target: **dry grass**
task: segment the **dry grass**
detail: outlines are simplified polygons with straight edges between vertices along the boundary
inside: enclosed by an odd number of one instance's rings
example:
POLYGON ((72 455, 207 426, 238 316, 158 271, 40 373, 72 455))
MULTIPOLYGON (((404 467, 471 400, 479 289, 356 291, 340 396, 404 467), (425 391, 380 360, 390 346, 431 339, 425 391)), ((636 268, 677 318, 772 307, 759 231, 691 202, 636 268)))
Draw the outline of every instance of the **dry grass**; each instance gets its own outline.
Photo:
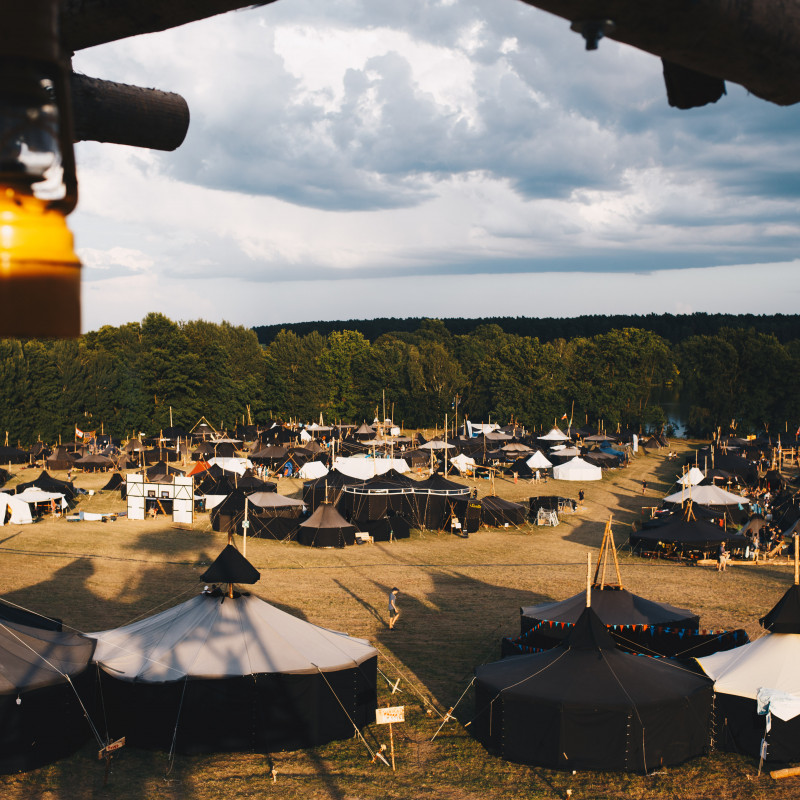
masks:
MULTIPOLYGON (((272 541, 248 540, 247 555, 263 574, 253 593, 309 621, 369 639, 381 652, 380 669, 390 681, 401 677, 400 692, 392 696, 381 678, 380 703, 406 704, 407 724, 395 727, 398 771, 374 764, 359 740, 336 742, 317 750, 263 755, 237 754, 175 759, 171 767, 165 754, 126 749, 113 762, 108 788, 103 788, 103 768, 92 745, 60 763, 25 775, 0 777, 3 800, 22 798, 241 798, 256 797, 358 799, 427 797, 471 799, 564 797, 570 788, 574 798, 769 798, 800 793, 798 778, 779 783, 756 775, 754 761, 719 753, 646 777, 613 773, 562 773, 510 764, 487 754, 463 727, 472 715, 472 697, 468 690, 456 709, 456 720, 442 724, 440 715, 457 702, 469 685, 474 665, 498 658, 500 637, 519 632, 519 606, 573 595, 585 586, 586 552, 596 555, 607 518, 613 512, 616 541, 621 546, 643 506, 655 505, 676 478, 677 466, 659 455, 639 456, 631 466, 588 484, 496 482, 497 495, 523 501, 533 494, 576 496, 584 488, 586 505, 555 528, 484 530, 465 539, 416 531, 405 541, 320 551, 272 541), (402 617, 392 632, 385 625, 387 591, 398 585, 402 617), (641 494, 641 480, 648 481, 648 496, 641 494)), ((4 597, 29 608, 55 614, 80 631, 93 631, 115 626, 184 600, 198 590, 198 576, 225 544, 225 535, 211 532, 207 516, 200 516, 192 531, 174 529, 162 520, 70 523, 63 519, 0 529, 0 583, 4 597)), ((752 637, 759 634, 757 620, 780 596, 792 577, 789 565, 735 566, 724 575, 714 569, 640 560, 620 552, 623 583, 634 593, 696 610, 704 627, 744 627, 752 637)), ((118 492, 85 498, 80 507, 88 511, 122 510, 118 492)), ((79 475, 76 485, 95 490, 106 482, 108 475, 79 475)), ((365 733, 371 746, 388 742, 388 730, 374 725, 365 733)), ((279 491, 298 496, 300 481, 283 480, 279 491)), ((487 495, 489 482, 468 483, 487 495)), ((22 480, 39 473, 25 469, 22 480)))

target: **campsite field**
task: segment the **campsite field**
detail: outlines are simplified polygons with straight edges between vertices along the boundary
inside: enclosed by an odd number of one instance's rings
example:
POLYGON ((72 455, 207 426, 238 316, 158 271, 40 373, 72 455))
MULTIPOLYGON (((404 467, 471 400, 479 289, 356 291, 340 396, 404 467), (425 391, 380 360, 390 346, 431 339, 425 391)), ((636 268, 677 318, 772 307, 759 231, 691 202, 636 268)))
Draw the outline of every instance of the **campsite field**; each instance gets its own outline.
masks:
MULTIPOLYGON (((774 782, 752 759, 718 753, 646 776, 593 772, 572 774, 510 764, 488 754, 465 727, 474 712, 470 682, 474 666, 499 658, 500 637, 519 633, 519 606, 566 598, 586 587, 586 552, 596 558, 606 520, 612 515, 624 586, 637 594, 695 610, 704 628, 744 627, 752 638, 759 635, 758 617, 769 610, 793 579, 789 563, 732 567, 722 575, 712 567, 692 567, 631 557, 623 546, 643 507, 654 506, 672 485, 680 467, 661 454, 639 455, 627 469, 610 472, 601 482, 578 484, 552 481, 539 485, 498 479, 497 495, 522 502, 534 494, 586 495, 585 505, 554 528, 483 530, 466 538, 414 531, 410 540, 332 550, 313 550, 289 543, 248 539, 247 555, 263 576, 251 590, 263 599, 314 623, 369 639, 380 652, 379 703, 406 706, 406 723, 394 726, 397 771, 375 762, 358 738, 333 743, 315 750, 260 755, 239 754, 187 757, 125 748, 113 759, 107 787, 94 742, 69 759, 27 774, 0 777, 0 795, 5 800, 107 798, 118 800, 249 798, 359 800, 436 797, 445 800, 501 800, 517 798, 587 798, 774 798, 800 795, 800 777, 774 782), (386 626, 387 595, 392 586, 399 587, 401 616, 394 631, 386 626), (399 679, 399 691, 391 695, 389 683, 399 679), (443 715, 455 705, 454 719, 443 721, 443 715)), ((3 597, 28 608, 61 617, 67 625, 84 632, 121 625, 187 599, 200 589, 198 576, 226 543, 226 535, 211 531, 207 515, 200 515, 191 531, 176 529, 163 520, 72 523, 62 519, 0 530, 0 585, 3 597)), ((84 497, 79 508, 89 511, 123 510, 118 492, 84 497)), ((387 726, 370 726, 364 734, 371 750, 390 742, 387 726)), ((107 474, 78 476, 75 485, 95 490, 107 481, 107 474)), ((300 481, 282 480, 278 491, 299 497, 300 481)), ((489 482, 465 480, 483 495, 490 492, 489 482)), ((692 442, 676 444, 681 455, 692 450, 692 442)), ((21 471, 25 481, 39 473, 30 469, 21 471)))

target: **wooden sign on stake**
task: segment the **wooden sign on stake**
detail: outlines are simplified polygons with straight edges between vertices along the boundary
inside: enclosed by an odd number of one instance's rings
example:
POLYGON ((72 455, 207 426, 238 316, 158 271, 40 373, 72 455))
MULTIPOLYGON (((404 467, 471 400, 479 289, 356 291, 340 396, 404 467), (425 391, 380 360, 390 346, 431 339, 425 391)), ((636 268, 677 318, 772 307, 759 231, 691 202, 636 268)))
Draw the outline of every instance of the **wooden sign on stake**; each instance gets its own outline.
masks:
POLYGON ((400 723, 404 722, 404 706, 396 706, 376 709, 376 724, 389 724, 390 738, 390 753, 392 770, 395 771, 395 760, 393 736, 393 730, 392 725, 395 723, 400 723))

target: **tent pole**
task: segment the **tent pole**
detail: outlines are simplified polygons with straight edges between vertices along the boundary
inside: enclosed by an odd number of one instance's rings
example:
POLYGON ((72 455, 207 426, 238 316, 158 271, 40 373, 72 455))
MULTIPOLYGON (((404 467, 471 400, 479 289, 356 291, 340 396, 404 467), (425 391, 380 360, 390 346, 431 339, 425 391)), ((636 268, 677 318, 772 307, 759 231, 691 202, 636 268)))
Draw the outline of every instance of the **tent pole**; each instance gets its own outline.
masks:
POLYGON ((586 593, 586 606, 588 609, 591 605, 591 553, 587 551, 587 570, 586 593))

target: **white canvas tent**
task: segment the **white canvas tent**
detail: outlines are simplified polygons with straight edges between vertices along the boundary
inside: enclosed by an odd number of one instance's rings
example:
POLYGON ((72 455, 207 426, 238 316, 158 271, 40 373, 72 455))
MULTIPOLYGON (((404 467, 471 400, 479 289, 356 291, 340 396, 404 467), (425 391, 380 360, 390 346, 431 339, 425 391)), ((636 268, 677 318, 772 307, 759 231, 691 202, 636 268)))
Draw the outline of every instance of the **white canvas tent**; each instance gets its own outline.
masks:
POLYGON ((462 474, 475 469, 476 463, 474 459, 463 454, 460 454, 450 459, 450 463, 462 474))
POLYGON ((11 510, 10 524, 28 524, 32 523, 32 516, 29 504, 19 499, 14 495, 10 495, 6 493, 0 493, 0 526, 4 525, 8 509, 11 510))
POLYGON ((553 467, 553 477, 558 480, 577 481, 590 481, 602 479, 602 472, 601 468, 591 464, 578 457, 576 457, 563 464, 553 467))
POLYGON ((527 459, 526 464, 532 469, 546 469, 552 467, 553 465, 540 451, 536 451, 531 457, 527 459))
POLYGON ((564 441, 569 440, 570 437, 563 433, 558 427, 554 427, 546 434, 537 438, 547 441, 564 441))
POLYGON ((304 480, 313 480, 324 476, 328 473, 328 469, 321 461, 310 461, 301 466, 298 472, 298 476, 304 480))
POLYGON ((705 477, 702 471, 693 465, 689 471, 680 477, 677 482, 681 485, 686 486, 694 486, 700 483, 705 477))

